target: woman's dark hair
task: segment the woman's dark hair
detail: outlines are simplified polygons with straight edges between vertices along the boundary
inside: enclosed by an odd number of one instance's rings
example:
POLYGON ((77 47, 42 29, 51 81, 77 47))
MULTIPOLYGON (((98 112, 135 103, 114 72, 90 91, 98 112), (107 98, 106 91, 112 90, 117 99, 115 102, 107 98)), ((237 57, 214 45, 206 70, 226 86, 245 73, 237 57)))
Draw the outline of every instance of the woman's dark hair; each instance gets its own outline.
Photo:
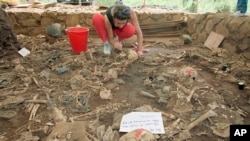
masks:
POLYGON ((130 7, 122 5, 116 5, 114 8, 114 16, 113 17, 120 20, 126 20, 130 19, 130 7))

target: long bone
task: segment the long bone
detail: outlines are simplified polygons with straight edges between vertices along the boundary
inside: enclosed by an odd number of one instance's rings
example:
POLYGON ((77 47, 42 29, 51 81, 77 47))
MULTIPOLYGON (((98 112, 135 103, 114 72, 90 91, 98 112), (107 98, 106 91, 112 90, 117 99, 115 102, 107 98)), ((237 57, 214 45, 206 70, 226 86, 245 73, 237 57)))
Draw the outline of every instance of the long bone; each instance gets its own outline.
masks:
POLYGON ((203 121, 210 117, 217 116, 217 115, 214 111, 210 110, 208 111, 202 115, 197 119, 189 124, 187 129, 184 130, 180 133, 178 141, 186 141, 186 140, 191 138, 191 135, 189 131, 190 130, 194 127, 199 124, 203 121))
POLYGON ((209 111, 200 116, 200 117, 188 125, 188 130, 192 129, 194 127, 203 121, 210 117, 218 116, 213 110, 209 110, 209 111))

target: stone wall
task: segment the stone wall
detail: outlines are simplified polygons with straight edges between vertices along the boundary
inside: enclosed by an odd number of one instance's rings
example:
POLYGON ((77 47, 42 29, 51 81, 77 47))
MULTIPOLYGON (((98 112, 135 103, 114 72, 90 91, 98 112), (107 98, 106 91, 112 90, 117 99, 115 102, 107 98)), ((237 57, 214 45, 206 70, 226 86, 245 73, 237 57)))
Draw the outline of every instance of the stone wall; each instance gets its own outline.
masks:
MULTIPOLYGON (((91 19, 94 13, 104 13, 106 10, 98 10, 99 7, 91 6, 86 6, 82 7, 80 6, 62 5, 58 5, 58 6, 45 9, 31 8, 13 8, 7 11, 11 18, 14 23, 15 28, 15 32, 18 34, 30 35, 31 36, 41 34, 45 34, 46 27, 52 23, 59 23, 65 27, 69 27, 79 25, 91 28, 90 29, 90 35, 96 34, 92 27, 91 19)), ((166 10, 162 9, 155 11, 155 9, 137 9, 138 18, 145 31, 153 25, 159 24, 159 26, 164 23, 173 25, 171 27, 179 28, 181 21, 185 22, 183 21, 184 13, 179 12, 177 13, 167 13, 166 10), (168 21, 179 21, 174 24, 168 21)), ((160 28, 158 32, 163 31, 160 28)))
POLYGON ((232 53, 237 52, 239 53, 247 50, 250 51, 250 18, 249 16, 241 17, 235 17, 229 14, 217 13, 208 13, 204 14, 188 14, 187 17, 187 32, 193 37, 191 38, 199 42, 204 43, 206 40, 210 32, 213 31, 220 34, 225 36, 224 40, 220 46, 232 53))
POLYGON ((72 7, 71 8, 67 7, 55 7, 51 8, 44 9, 32 8, 13 8, 7 11, 9 15, 14 23, 15 32, 18 34, 22 34, 32 36, 40 34, 45 34, 46 28, 46 27, 52 23, 59 23, 63 26, 68 27, 75 26, 79 24, 82 26, 91 27, 91 18, 94 12, 97 12, 95 11, 87 10, 83 8, 77 7, 76 8, 72 7))
MULTIPOLYGON (((180 12, 172 12, 167 10, 161 9, 151 9, 149 8, 145 9, 137 9, 136 10, 140 24, 144 26, 143 33, 152 35, 150 36, 157 37, 159 31, 164 31, 161 35, 163 37, 169 35, 178 35, 184 33, 190 34, 193 39, 198 42, 204 43, 208 36, 211 31, 221 34, 225 36, 225 38, 222 43, 221 46, 230 51, 235 52, 249 50, 250 40, 250 17, 234 17, 229 14, 215 13, 196 14, 192 14, 180 12), (153 31, 152 27, 161 27, 154 32, 149 31, 153 31), (164 30, 168 27, 170 29, 165 31, 164 30), (174 34, 181 31, 182 33, 174 34), (145 32, 149 29, 148 33, 145 32)), ((15 33, 20 34, 28 35, 32 36, 40 34, 45 34, 46 27, 52 23, 59 23, 67 27, 75 26, 79 24, 90 28, 90 36, 96 34, 92 27, 91 20, 93 14, 98 12, 102 13, 106 10, 98 10, 97 7, 91 6, 86 7, 76 6, 69 6, 59 5, 57 6, 44 9, 34 8, 14 8, 7 10, 7 12, 11 18, 14 24, 15 33)))

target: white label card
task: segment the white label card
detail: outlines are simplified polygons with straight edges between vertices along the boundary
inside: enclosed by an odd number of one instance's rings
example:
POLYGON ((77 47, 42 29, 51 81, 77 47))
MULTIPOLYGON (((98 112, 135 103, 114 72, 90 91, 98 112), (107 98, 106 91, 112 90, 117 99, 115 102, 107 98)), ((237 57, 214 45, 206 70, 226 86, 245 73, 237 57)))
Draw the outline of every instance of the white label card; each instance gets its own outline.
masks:
POLYGON ((129 132, 137 129, 141 129, 142 128, 147 130, 151 132, 151 133, 158 134, 164 134, 165 132, 162 119, 162 115, 161 112, 132 112, 123 116, 122 119, 120 126, 120 132, 129 132))

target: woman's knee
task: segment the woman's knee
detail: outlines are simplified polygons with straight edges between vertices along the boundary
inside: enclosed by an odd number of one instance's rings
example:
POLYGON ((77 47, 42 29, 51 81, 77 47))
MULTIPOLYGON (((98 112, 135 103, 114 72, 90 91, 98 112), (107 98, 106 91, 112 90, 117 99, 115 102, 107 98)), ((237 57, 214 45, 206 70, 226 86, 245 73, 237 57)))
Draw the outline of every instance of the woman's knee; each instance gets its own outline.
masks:
POLYGON ((134 35, 135 33, 135 28, 132 24, 128 23, 126 27, 124 27, 126 28, 122 30, 126 31, 127 36, 129 36, 129 37, 134 35))

